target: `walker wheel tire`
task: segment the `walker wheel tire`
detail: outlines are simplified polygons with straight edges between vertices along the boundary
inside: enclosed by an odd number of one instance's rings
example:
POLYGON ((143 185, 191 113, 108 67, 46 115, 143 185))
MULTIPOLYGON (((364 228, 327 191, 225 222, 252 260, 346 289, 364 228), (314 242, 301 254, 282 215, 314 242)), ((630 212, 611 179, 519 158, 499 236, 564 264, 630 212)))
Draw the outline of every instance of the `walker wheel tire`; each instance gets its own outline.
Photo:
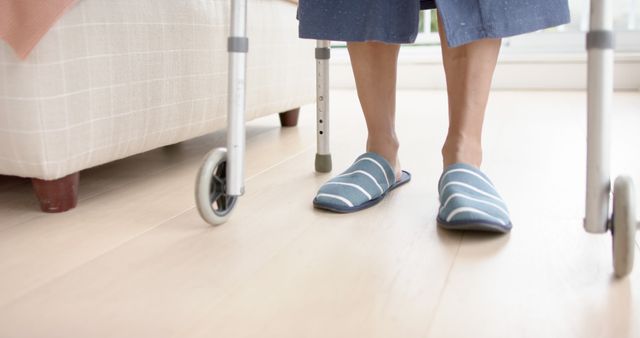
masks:
POLYGON ((612 228, 611 228, 613 240, 613 260, 615 276, 621 278, 629 274, 633 268, 634 259, 636 223, 635 212, 635 195, 631 178, 624 176, 620 176, 615 181, 613 195, 613 203, 612 228))
POLYGON ((226 170, 227 150, 224 148, 216 148, 209 152, 206 156, 200 168, 197 178, 195 195, 197 208, 202 218, 211 225, 219 225, 225 223, 229 218, 239 196, 231 196, 226 194, 226 170))

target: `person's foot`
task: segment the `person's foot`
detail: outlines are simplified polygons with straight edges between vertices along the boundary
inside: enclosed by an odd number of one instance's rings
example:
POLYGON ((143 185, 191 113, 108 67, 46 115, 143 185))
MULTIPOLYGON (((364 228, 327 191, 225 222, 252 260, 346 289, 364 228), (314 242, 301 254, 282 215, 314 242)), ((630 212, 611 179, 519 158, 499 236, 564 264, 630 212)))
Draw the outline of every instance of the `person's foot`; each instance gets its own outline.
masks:
POLYGON ((449 230, 468 230, 505 233, 511 231, 512 225, 507 206, 488 177, 477 167, 463 163, 456 163, 446 167, 438 183, 440 206, 437 218, 437 222, 440 227, 449 230))
POLYGON ((396 180, 393 166, 382 156, 374 152, 367 152, 357 158, 355 162, 346 170, 322 185, 313 201, 314 207, 341 213, 345 213, 357 211, 373 206, 382 200, 388 192, 410 181, 411 175, 405 171, 401 171, 400 177, 396 180))

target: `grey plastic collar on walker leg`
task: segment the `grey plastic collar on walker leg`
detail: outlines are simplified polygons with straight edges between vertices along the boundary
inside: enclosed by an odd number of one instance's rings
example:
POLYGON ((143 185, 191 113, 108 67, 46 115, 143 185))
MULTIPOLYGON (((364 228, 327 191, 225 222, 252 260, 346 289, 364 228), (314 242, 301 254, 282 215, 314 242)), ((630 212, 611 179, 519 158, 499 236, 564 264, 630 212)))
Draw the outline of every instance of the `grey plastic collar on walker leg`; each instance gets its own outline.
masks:
POLYGON ((316 48, 315 51, 315 56, 317 60, 326 60, 330 59, 331 52, 330 48, 328 48, 324 47, 326 48, 316 48))
POLYGON ((615 37, 613 31, 591 31, 587 33, 586 46, 587 50, 594 49, 614 49, 614 39, 615 37))
POLYGON ((315 168, 317 172, 328 173, 326 172, 331 172, 332 168, 332 158, 330 154, 316 154, 315 163, 315 168))
POLYGON ((248 53, 248 49, 249 41, 247 37, 229 37, 228 40, 228 52, 248 53))

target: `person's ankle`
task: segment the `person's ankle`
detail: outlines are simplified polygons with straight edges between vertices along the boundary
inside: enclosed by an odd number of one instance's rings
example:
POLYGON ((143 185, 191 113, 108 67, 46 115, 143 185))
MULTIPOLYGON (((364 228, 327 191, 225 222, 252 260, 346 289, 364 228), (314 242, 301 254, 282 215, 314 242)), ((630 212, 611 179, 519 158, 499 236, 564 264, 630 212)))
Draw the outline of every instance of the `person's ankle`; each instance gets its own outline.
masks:
POLYGON ((400 145, 396 137, 390 136, 392 137, 378 137, 374 138, 370 137, 367 141, 366 148, 368 152, 374 152, 380 155, 386 159, 394 167, 397 159, 398 150, 400 145))
POLYGON ((472 165, 480 169, 482 162, 482 150, 481 146, 472 144, 468 145, 450 145, 446 144, 442 149, 443 163, 444 168, 456 163, 463 163, 472 165))
POLYGON ((381 156, 388 161, 393 168, 396 175, 396 179, 400 178, 401 172, 400 164, 398 157, 399 143, 397 139, 393 138, 385 141, 379 139, 375 139, 375 141, 368 140, 366 148, 368 152, 373 152, 381 156))

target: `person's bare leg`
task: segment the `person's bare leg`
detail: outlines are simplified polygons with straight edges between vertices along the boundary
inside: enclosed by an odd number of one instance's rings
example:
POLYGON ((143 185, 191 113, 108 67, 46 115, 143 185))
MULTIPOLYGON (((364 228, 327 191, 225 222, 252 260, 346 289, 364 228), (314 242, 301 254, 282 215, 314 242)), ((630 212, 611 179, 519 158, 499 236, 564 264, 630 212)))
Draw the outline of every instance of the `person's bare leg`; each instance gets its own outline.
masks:
POLYGON ((445 169, 448 165, 461 162, 480 167, 482 160, 482 145, 481 141, 484 116, 494 71, 501 44, 501 39, 483 39, 455 48, 449 48, 445 36, 444 28, 440 16, 438 15, 439 32, 441 41, 443 60, 446 77, 449 108, 449 126, 447 138, 442 149, 443 163, 445 169))
POLYGON ((366 120, 368 135, 366 146, 367 151, 371 151, 379 154, 392 164, 396 173, 396 177, 400 178, 401 170, 397 155, 399 144, 395 129, 396 80, 399 45, 374 42, 348 42, 348 48, 360 103, 366 120))

